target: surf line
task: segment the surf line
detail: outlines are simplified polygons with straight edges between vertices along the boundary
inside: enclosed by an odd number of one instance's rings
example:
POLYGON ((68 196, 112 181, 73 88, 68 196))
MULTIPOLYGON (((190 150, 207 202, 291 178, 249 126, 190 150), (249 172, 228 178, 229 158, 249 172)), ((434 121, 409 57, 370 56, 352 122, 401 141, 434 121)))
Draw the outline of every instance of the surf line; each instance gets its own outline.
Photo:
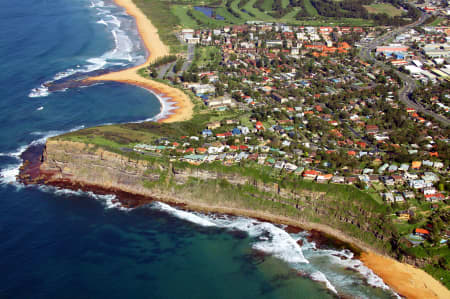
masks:
POLYGON ((154 93, 159 95, 158 98, 163 105, 163 101, 170 103, 169 107, 172 108, 167 113, 163 113, 158 121, 163 122, 172 122, 188 120, 192 118, 193 110, 193 105, 188 95, 179 89, 151 79, 142 76, 138 74, 139 70, 148 66, 159 58, 169 55, 170 51, 169 47, 162 42, 159 36, 157 28, 151 22, 143 12, 134 4, 132 0, 114 0, 117 5, 125 8, 126 12, 135 19, 136 24, 139 34, 148 53, 145 63, 120 71, 107 73, 102 75, 88 78, 86 81, 91 82, 98 82, 113 81, 142 87, 154 93))

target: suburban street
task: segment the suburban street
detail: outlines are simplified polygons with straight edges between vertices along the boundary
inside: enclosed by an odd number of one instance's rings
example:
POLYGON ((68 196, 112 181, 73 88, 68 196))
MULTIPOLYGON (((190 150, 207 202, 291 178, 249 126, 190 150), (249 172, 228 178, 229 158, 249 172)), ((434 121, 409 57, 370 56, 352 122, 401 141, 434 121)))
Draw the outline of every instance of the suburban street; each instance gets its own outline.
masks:
POLYGON ((417 87, 415 79, 400 71, 376 59, 371 55, 371 51, 375 50, 378 46, 382 45, 396 36, 414 27, 423 23, 428 17, 428 15, 423 13, 419 19, 415 22, 393 30, 375 39, 366 45, 362 46, 359 55, 361 59, 382 67, 385 69, 393 69, 403 82, 403 86, 400 90, 398 95, 400 100, 408 107, 416 109, 416 111, 421 112, 432 117, 436 120, 446 125, 450 125, 450 120, 445 117, 427 109, 420 104, 410 100, 410 95, 417 87))
MULTIPOLYGON (((193 44, 188 44, 187 52, 186 55, 186 59, 181 68, 180 73, 182 73, 189 69, 193 62, 195 54, 195 45, 193 44)), ((158 71, 158 79, 163 79, 169 77, 173 77, 177 75, 173 72, 176 62, 171 62, 173 63, 166 64, 160 67, 158 71)))
POLYGON ((182 67, 181 72, 182 73, 186 71, 191 65, 193 61, 195 52, 195 45, 193 44, 188 44, 187 58, 185 62, 182 67))

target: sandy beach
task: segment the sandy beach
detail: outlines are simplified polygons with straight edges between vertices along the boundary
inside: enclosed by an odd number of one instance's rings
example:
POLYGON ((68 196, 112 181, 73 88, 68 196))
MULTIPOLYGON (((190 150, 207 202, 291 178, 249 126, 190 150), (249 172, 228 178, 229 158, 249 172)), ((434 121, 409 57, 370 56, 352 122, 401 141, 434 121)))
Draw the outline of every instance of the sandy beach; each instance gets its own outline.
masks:
POLYGON ((366 252, 361 255, 361 259, 366 266, 372 269, 372 271, 382 278, 386 284, 387 284, 399 294, 407 298, 425 298, 429 299, 436 298, 450 298, 450 291, 430 275, 424 271, 407 264, 402 263, 387 257, 381 256, 371 252, 366 252))
POLYGON ((174 109, 170 110, 170 115, 158 121, 165 122, 173 122, 189 120, 192 116, 193 110, 193 105, 188 95, 178 89, 156 81, 140 76, 136 71, 147 66, 159 58, 169 55, 169 48, 160 40, 157 29, 139 8, 130 0, 115 0, 116 4, 125 8, 127 13, 131 16, 135 18, 139 33, 149 54, 145 63, 141 65, 124 70, 86 79, 89 81, 114 81, 139 86, 150 90, 158 95, 168 99, 168 101, 174 102, 174 109))
POLYGON ((343 232, 325 224, 305 222, 274 214, 268 211, 258 211, 246 209, 239 207, 212 206, 201 202, 194 202, 179 198, 167 197, 161 194, 155 196, 157 200, 171 204, 179 205, 180 208, 205 213, 216 213, 248 217, 253 218, 272 223, 280 224, 302 229, 311 230, 316 230, 336 239, 351 245, 351 247, 361 251, 359 259, 388 285, 391 289, 404 298, 423 299, 446 299, 450 298, 450 291, 443 285, 429 274, 422 270, 408 264, 399 262, 391 258, 385 256, 369 245, 343 232))
POLYGON ((198 202, 187 201, 182 199, 170 198, 162 196, 157 196, 158 200, 171 204, 182 205, 183 209, 205 213, 216 213, 249 217, 272 223, 280 224, 302 229, 311 230, 316 230, 351 245, 352 248, 359 249, 361 252, 360 260, 378 276, 393 290, 402 297, 416 299, 446 299, 450 298, 450 291, 443 285, 429 274, 422 270, 408 264, 399 262, 391 258, 385 256, 379 253, 369 245, 336 229, 325 224, 305 222, 274 214, 270 212, 249 210, 238 207, 233 207, 213 206, 198 202))
MULTIPOLYGON (((31 148, 24 156, 28 161, 21 170, 20 178, 23 184, 41 184, 51 185, 65 189, 90 191, 96 194, 115 194, 124 207, 134 208, 151 203, 156 200, 190 211, 195 211, 205 213, 215 213, 248 217, 277 224, 281 224, 300 229, 315 230, 340 241, 347 243, 347 247, 359 255, 359 259, 397 293, 406 298, 450 298, 450 291, 436 279, 420 269, 385 256, 369 244, 363 242, 329 225, 311 222, 275 214, 269 210, 257 210, 245 208, 236 203, 216 204, 194 200, 180 194, 175 195, 170 192, 160 192, 144 188, 134 189, 125 184, 118 185, 104 184, 95 184, 91 181, 77 180, 72 176, 70 180, 58 177, 52 178, 54 172, 42 172, 41 165, 44 146, 40 145, 41 149, 31 148)), ((81 143, 75 143, 82 148, 86 146, 81 143)))
MULTIPOLYGON (((450 298, 450 293, 448 289, 424 271, 407 264, 402 263, 376 253, 367 245, 328 226, 319 224, 299 223, 288 218, 275 215, 268 213, 245 210, 237 208, 215 207, 184 202, 165 198, 164 202, 183 204, 189 209, 205 212, 215 212, 259 218, 270 222, 287 224, 308 229, 317 229, 341 240, 353 244, 364 251, 361 256, 363 263, 383 279, 385 283, 402 296, 409 298, 450 298)), ((114 81, 143 87, 157 94, 171 99, 176 104, 169 117, 158 120, 164 122, 172 122, 188 120, 193 116, 193 105, 189 97, 179 89, 164 84, 141 76, 136 71, 147 66, 158 58, 169 55, 169 48, 160 40, 157 30, 150 21, 131 0, 114 0, 118 5, 124 7, 129 15, 135 18, 140 35, 149 53, 147 61, 141 65, 121 71, 110 73, 96 77, 89 78, 90 81, 114 81)))

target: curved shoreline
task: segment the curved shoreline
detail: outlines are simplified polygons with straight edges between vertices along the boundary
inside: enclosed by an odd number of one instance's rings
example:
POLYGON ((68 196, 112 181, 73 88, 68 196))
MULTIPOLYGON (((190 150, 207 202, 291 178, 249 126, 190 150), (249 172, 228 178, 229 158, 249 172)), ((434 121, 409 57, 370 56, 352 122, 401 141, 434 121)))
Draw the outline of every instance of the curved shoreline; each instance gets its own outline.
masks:
MULTIPOLYGON (((441 284, 425 271, 397 261, 377 253, 368 245, 340 231, 326 225, 313 223, 304 223, 270 213, 234 208, 212 206, 196 203, 189 203, 171 198, 159 199, 168 203, 182 205, 189 209, 201 212, 214 212, 262 219, 269 222, 286 224, 307 229, 313 229, 323 232, 363 250, 360 260, 397 293, 408 298, 450 298, 450 292, 441 284)), ((131 0, 114 0, 117 5, 125 8, 127 13, 135 18, 139 33, 149 54, 148 58, 144 64, 124 70, 86 79, 90 81, 114 81, 133 85, 145 88, 156 94, 159 101, 165 101, 157 95, 171 98, 167 102, 175 102, 176 109, 168 109, 171 113, 157 121, 164 122, 172 122, 188 120, 193 116, 193 105, 188 96, 178 89, 150 79, 145 78, 137 74, 137 71, 159 58, 169 54, 168 47, 162 43, 155 28, 150 21, 131 0)))
MULTIPOLYGON (((207 213, 217 213, 248 217, 273 223, 282 224, 302 229, 319 231, 329 238, 331 237, 346 244, 350 245, 352 251, 358 255, 360 260, 389 286, 396 293, 407 298, 450 298, 450 291, 437 280, 423 270, 395 260, 384 255, 370 245, 337 229, 326 224, 310 222, 275 214, 270 211, 260 210, 252 210, 230 203, 212 205, 204 202, 189 200, 181 195, 168 192, 157 192, 125 185, 115 185, 101 181, 97 184, 85 178, 73 176, 65 177, 55 176, 55 172, 41 169, 43 162, 43 155, 46 150, 42 144, 38 150, 30 148, 20 156, 24 161, 18 177, 19 181, 24 184, 43 184, 73 190, 91 191, 97 194, 115 194, 122 205, 128 208, 132 208, 144 205, 156 200, 177 206, 183 209, 207 213)), ((80 143, 73 143, 83 148, 87 145, 80 143)), ((117 154, 110 153, 108 156, 117 154)))
MULTIPOLYGON (((168 102, 175 103, 174 108, 168 110, 169 113, 157 121, 162 122, 175 122, 188 120, 192 118, 193 110, 193 105, 188 95, 178 89, 156 81, 140 76, 137 72, 159 58, 169 55, 169 48, 160 40, 157 29, 136 5, 130 0, 114 0, 117 5, 125 8, 126 12, 135 19, 138 31, 148 53, 147 59, 145 63, 140 65, 123 70, 89 78, 85 81, 97 82, 95 81, 113 81, 138 86, 146 89, 153 93, 169 98, 168 102)), ((163 99, 157 96, 159 100, 163 99)))

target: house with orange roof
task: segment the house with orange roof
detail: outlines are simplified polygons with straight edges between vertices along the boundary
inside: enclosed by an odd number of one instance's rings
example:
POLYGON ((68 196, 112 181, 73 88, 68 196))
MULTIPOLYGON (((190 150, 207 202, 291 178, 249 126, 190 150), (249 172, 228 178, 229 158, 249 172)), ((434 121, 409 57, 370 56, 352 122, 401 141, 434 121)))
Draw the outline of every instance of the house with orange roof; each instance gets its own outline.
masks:
POLYGON ((416 228, 414 232, 416 234, 428 236, 431 233, 428 230, 420 228, 416 228))
POLYGON ((366 143, 362 141, 359 141, 355 143, 360 147, 360 148, 365 149, 367 145, 366 143))
POLYGON ((338 47, 344 49, 351 49, 351 46, 346 42, 342 42, 338 44, 338 47))
POLYGON ((412 161, 412 163, 411 168, 414 169, 420 169, 422 164, 422 162, 420 161, 412 161))
POLYGON ((309 179, 314 180, 320 173, 320 172, 313 170, 307 170, 303 172, 303 176, 305 179, 309 179))
POLYGON ((255 126, 257 130, 264 130, 264 126, 262 122, 261 121, 257 121, 255 126))
POLYGON ((438 157, 438 155, 439 157, 438 152, 429 152, 429 155, 432 157, 438 157))
POLYGON ((326 183, 333 178, 333 175, 331 174, 320 174, 316 177, 316 181, 319 183, 326 183))
POLYGON ((196 152, 200 154, 202 154, 206 153, 207 149, 205 148, 199 147, 201 148, 196 148, 196 152))

